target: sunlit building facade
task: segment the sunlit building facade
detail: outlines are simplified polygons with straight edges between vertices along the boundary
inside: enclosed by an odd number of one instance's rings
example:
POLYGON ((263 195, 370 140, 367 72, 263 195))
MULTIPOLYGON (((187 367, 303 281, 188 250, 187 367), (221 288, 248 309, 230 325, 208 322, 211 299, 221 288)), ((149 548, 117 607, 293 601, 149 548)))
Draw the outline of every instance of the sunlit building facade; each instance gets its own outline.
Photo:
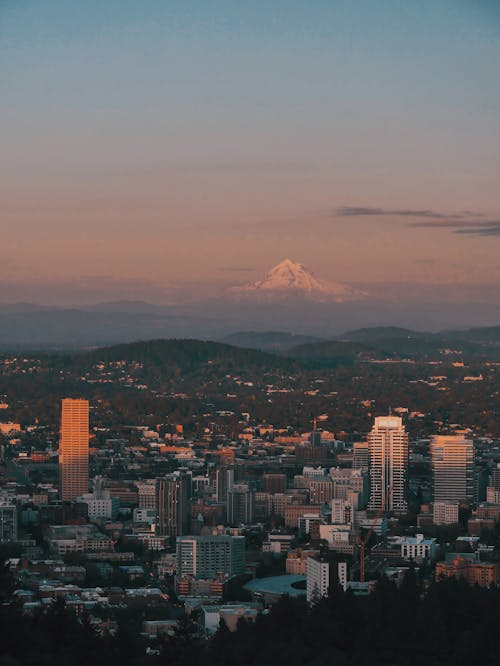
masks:
POLYGON ((67 398, 62 401, 61 431, 59 450, 60 485, 60 496, 63 501, 73 500, 89 491, 89 402, 84 399, 77 399, 67 398))
POLYGON ((375 417, 375 423, 368 437, 368 441, 370 456, 370 494, 369 509, 375 511, 382 508, 386 511, 392 511, 396 513, 407 513, 408 459, 408 436, 400 416, 390 416, 375 417))

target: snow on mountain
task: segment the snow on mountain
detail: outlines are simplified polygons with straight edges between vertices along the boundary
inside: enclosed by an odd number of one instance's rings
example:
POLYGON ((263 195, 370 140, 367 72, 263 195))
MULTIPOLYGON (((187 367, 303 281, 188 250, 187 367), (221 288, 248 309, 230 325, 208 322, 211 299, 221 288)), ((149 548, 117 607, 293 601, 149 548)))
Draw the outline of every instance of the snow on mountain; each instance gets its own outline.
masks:
POLYGON ((276 298, 295 296, 318 302, 343 302, 362 298, 364 294, 355 290, 348 285, 338 282, 331 282, 317 278, 304 265, 285 259, 269 271, 263 280, 248 284, 231 288, 230 293, 242 297, 254 297, 258 299, 272 300, 276 298))

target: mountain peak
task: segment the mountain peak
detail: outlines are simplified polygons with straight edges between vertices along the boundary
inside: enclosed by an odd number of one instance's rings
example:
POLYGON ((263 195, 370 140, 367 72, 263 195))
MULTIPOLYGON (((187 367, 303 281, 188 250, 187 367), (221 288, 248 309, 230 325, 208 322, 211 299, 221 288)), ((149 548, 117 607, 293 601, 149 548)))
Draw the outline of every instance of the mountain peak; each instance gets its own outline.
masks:
POLYGON ((262 280, 241 286, 232 288, 231 293, 243 296, 263 297, 270 299, 277 297, 296 296, 319 302, 341 302, 358 298, 364 295, 341 282, 330 282, 316 278, 314 274, 303 265, 286 258, 273 267, 262 280))

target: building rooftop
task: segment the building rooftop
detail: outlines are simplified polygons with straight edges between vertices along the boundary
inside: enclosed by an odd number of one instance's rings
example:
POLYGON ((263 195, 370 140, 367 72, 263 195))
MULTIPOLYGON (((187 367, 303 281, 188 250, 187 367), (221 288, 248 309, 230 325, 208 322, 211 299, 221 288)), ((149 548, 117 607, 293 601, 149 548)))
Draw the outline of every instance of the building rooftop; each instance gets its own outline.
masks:
POLYGON ((279 576, 269 577, 252 580, 243 587, 251 593, 273 594, 280 595, 288 595, 292 597, 303 595, 306 593, 305 588, 301 589, 296 587, 297 584, 305 584, 306 580, 305 576, 295 575, 283 575, 279 576))

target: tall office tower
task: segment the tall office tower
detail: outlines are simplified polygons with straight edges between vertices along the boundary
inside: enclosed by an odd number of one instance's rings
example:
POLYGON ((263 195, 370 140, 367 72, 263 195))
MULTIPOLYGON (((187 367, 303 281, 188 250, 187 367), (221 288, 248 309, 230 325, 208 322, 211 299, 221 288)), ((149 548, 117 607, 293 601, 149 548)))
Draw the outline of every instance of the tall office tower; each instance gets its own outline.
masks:
POLYGON ((227 466, 220 466, 212 470, 211 474, 213 487, 213 496, 216 501, 226 503, 227 501, 227 493, 232 490, 235 478, 235 471, 233 467, 227 466))
POLYGON ((353 447, 353 469, 361 469, 368 472, 370 461, 370 455, 368 442, 354 442, 353 447))
POLYGON ((472 440, 465 439, 462 435, 447 436, 437 435, 431 438, 430 448, 433 477, 433 498, 435 502, 445 501, 450 502, 473 502, 475 493, 474 464, 474 444, 472 440))
POLYGON ((175 538, 189 533, 190 523, 191 497, 191 480, 189 476, 183 473, 176 473, 157 479, 158 532, 160 535, 175 538))
POLYGON ((375 417, 375 423, 367 438, 370 452, 370 478, 371 484, 369 506, 369 510, 378 510, 382 508, 387 511, 393 511, 397 513, 405 513, 407 509, 408 457, 408 435, 402 423, 402 418, 393 416, 375 417))
POLYGON ((231 576, 243 573, 245 566, 245 537, 239 536, 219 535, 217 536, 195 536, 179 537, 176 542, 177 570, 177 577, 190 576, 202 579, 212 578, 219 574, 231 576))
POLYGON ((237 526, 241 524, 252 524, 254 516, 254 494, 246 484, 235 484, 232 489, 227 495, 227 519, 230 526, 237 526))
POLYGON ((59 451, 60 483, 60 496, 62 500, 73 500, 77 497, 89 491, 89 401, 82 399, 75 399, 67 398, 62 401, 61 433, 59 451))

